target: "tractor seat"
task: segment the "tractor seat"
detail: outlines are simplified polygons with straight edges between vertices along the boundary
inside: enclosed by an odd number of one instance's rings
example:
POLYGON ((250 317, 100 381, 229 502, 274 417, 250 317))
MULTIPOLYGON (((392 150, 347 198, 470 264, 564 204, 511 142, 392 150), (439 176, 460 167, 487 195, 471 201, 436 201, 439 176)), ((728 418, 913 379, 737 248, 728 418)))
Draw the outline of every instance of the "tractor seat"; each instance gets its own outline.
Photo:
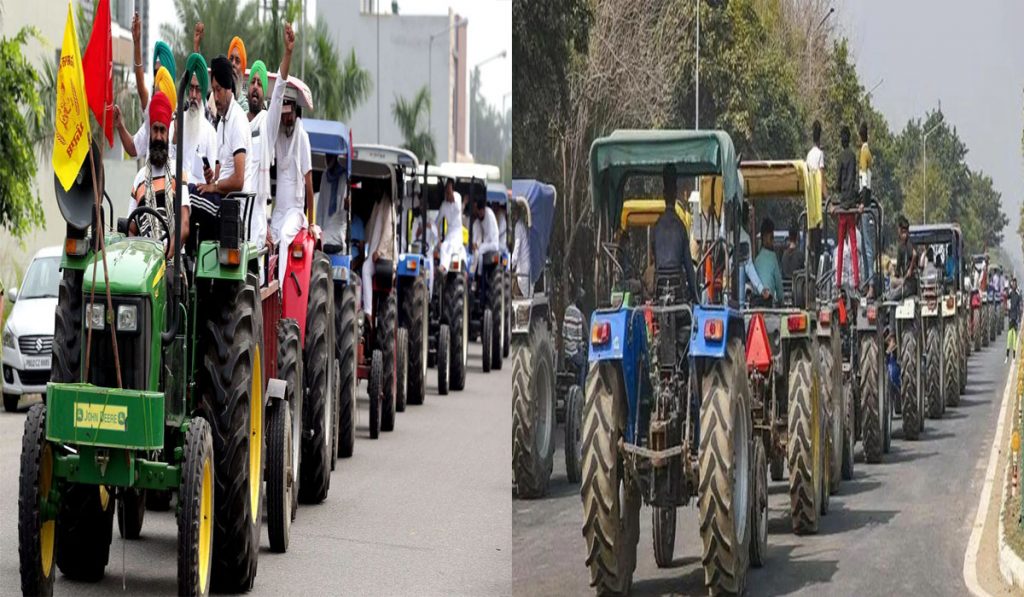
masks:
POLYGON ((394 264, 391 260, 379 259, 374 263, 373 282, 373 290, 387 291, 392 289, 394 276, 394 264))

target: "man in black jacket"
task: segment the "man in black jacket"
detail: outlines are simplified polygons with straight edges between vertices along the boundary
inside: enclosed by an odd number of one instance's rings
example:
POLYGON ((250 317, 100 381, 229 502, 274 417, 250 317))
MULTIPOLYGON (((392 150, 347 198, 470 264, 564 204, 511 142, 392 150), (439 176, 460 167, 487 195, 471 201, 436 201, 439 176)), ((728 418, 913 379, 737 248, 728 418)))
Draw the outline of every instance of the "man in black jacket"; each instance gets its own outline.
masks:
MULTIPOLYGON (((863 212, 863 205, 859 204, 857 190, 858 182, 857 159, 854 153, 850 148, 850 130, 848 126, 843 126, 840 133, 842 150, 839 159, 835 190, 839 197, 839 207, 845 211, 856 209, 863 212)), ((854 288, 859 287, 859 256, 856 238, 856 231, 857 215, 852 213, 844 213, 839 215, 838 238, 838 256, 836 268, 837 276, 837 286, 842 287, 843 261, 843 243, 849 238, 854 288)))
POLYGON ((1021 295, 1018 289, 1016 278, 1012 278, 1007 299, 1008 303, 1008 321, 1007 352, 1004 360, 1004 364, 1008 362, 1010 358, 1015 358, 1015 351, 1017 343, 1017 337, 1018 327, 1021 316, 1021 295))

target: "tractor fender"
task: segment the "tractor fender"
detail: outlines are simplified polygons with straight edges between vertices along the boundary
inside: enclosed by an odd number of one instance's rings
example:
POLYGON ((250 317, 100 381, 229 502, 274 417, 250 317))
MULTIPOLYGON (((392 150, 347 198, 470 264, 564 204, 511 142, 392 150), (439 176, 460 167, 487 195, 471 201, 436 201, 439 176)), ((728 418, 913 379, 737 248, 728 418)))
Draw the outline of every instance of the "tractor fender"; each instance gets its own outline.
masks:
POLYGON ((220 243, 213 241, 202 241, 197 252, 195 278, 200 279, 215 279, 245 281, 249 270, 249 260, 257 258, 258 254, 254 245, 247 243, 241 243, 239 249, 241 253, 238 265, 226 265, 220 263, 219 254, 220 243))
POLYGON ((588 356, 590 366, 612 366, 620 371, 626 393, 628 413, 625 437, 626 443, 636 443, 635 432, 641 393, 648 382, 646 376, 649 348, 647 340, 646 322, 642 309, 622 307, 616 309, 598 310, 593 313, 591 319, 588 356))
POLYGON ((351 272, 351 256, 347 254, 332 254, 328 256, 331 262, 332 278, 335 283, 347 284, 350 280, 351 272))
POLYGON ((397 265, 397 277, 418 277, 424 269, 425 258, 419 254, 400 254, 397 265))
POLYGON ((512 304, 512 324, 511 333, 513 336, 518 335, 525 335, 529 334, 532 322, 539 319, 543 320, 547 318, 549 307, 547 296, 535 296, 528 299, 513 299, 512 304))
POLYGON ((282 284, 282 318, 288 318, 295 319, 299 326, 300 340, 304 343, 306 317, 313 256, 316 248, 316 240, 307 229, 301 229, 289 246, 285 256, 287 260, 285 274, 282 284))
POLYGON ((717 359, 725 357, 729 338, 737 334, 739 338, 745 337, 745 328, 742 314, 737 310, 725 306, 711 305, 695 306, 693 308, 693 322, 689 352, 692 357, 699 358, 703 357, 717 359))

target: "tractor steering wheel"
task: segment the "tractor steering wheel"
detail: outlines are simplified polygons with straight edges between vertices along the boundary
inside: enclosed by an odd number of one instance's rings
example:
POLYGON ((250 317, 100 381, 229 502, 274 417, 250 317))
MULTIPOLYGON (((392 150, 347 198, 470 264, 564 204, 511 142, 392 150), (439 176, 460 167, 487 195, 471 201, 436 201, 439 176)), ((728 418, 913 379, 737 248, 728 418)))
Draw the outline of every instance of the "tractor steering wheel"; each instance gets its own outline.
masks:
POLYGON ((129 231, 132 220, 136 221, 138 229, 141 233, 141 222, 138 221, 138 218, 143 215, 149 215, 154 217, 159 223, 162 229, 161 231, 160 240, 166 245, 169 239, 169 233, 170 227, 166 217, 162 215, 156 210, 148 206, 139 206, 131 212, 126 221, 129 231))

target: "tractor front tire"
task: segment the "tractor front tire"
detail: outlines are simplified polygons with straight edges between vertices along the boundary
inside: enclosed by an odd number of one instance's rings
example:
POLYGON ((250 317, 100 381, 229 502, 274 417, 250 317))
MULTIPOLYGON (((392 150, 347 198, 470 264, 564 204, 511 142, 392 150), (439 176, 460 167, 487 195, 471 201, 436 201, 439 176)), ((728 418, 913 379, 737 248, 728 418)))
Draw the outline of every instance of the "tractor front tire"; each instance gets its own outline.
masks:
POLYGON ((117 501, 117 523, 120 535, 123 539, 130 540, 138 539, 140 537, 146 509, 147 491, 133 488, 124 490, 122 498, 117 501))
POLYGON ((356 407, 357 382, 356 375, 356 348, 358 333, 355 288, 347 284, 342 291, 341 312, 335 316, 340 323, 340 329, 336 336, 338 341, 340 368, 340 405, 338 413, 339 426, 338 457, 348 458, 353 455, 357 412, 356 407))
POLYGON ((860 339, 860 369, 861 423, 862 445, 866 462, 871 463, 878 463, 882 461, 884 435, 883 418, 886 414, 885 410, 888 406, 881 403, 885 390, 881 385, 889 380, 879 378, 879 347, 876 333, 866 333, 860 339))
MULTIPOLYGON (((823 466, 830 467, 828 493, 833 494, 839 491, 841 481, 843 426, 843 385, 841 379, 841 371, 836 371, 833 349, 833 341, 831 336, 817 342, 819 360, 820 402, 824 409, 826 435, 823 439, 825 443, 827 458, 823 466)), ((792 384, 796 377, 791 376, 789 397, 793 395, 792 384)), ((789 408, 793 406, 790 401, 789 408)))
POLYGON ((209 423, 204 418, 196 417, 191 420, 186 435, 179 490, 179 506, 177 514, 177 531, 178 541, 177 574, 179 595, 193 597, 209 595, 213 553, 215 494, 213 440, 209 423))
POLYGON ((379 350, 373 350, 371 358, 371 366, 370 377, 368 381, 369 409, 369 431, 371 439, 378 439, 382 428, 382 398, 384 379, 384 361, 382 352, 379 350))
POLYGON ((426 280, 421 276, 412 284, 410 299, 403 301, 404 314, 402 320, 408 323, 408 366, 407 389, 407 403, 413 405, 422 405, 426 394, 425 386, 427 365, 427 354, 429 350, 428 292, 426 280))
POLYGON ((436 355, 436 364, 438 393, 443 396, 449 394, 449 379, 450 371, 449 364, 451 356, 450 327, 446 324, 441 324, 439 328, 436 355))
POLYGON ((564 443, 565 463, 567 479, 570 483, 578 484, 581 479, 581 471, 582 459, 581 455, 582 439, 582 423, 583 393, 580 387, 574 384, 569 388, 565 400, 565 417, 564 426, 565 434, 564 443))
POLYGON ((303 369, 302 349, 298 324, 294 319, 282 319, 278 325, 277 338, 277 376, 286 382, 285 400, 289 406, 290 414, 289 418, 290 422, 291 457, 289 474, 291 475, 291 519, 295 518, 298 502, 299 475, 301 454, 302 433, 303 369))
POLYGON ((754 488, 753 492, 750 524, 752 529, 752 535, 750 543, 750 565, 759 568, 764 565, 767 555, 768 521, 769 514, 768 505, 767 457, 762 436, 756 435, 754 439, 753 458, 753 478, 754 488))
POLYGON ((105 486, 69 483, 64 487, 57 520, 57 564, 62 573, 70 579, 87 582, 97 582, 103 578, 109 555, 115 507, 115 499, 105 486))
POLYGON ((54 463, 53 447, 46 439, 46 404, 36 404, 30 408, 25 420, 22 441, 18 502, 18 546, 21 589, 23 595, 52 596, 55 576, 56 519, 45 520, 41 505, 42 500, 53 493, 54 485, 53 467, 54 463))
POLYGON ((940 372, 942 355, 939 334, 939 323, 937 321, 927 326, 925 342, 926 351, 925 356, 925 385, 927 410, 929 418, 938 419, 942 417, 943 411, 943 399, 942 392, 943 380, 940 372))
POLYGON ((271 551, 284 554, 288 548, 293 509, 292 508, 294 486, 291 482, 293 474, 291 467, 293 454, 291 413, 288 403, 282 400, 275 400, 269 408, 269 420, 267 432, 267 457, 268 461, 266 474, 267 494, 267 521, 269 540, 271 551))
POLYGON ((918 397, 918 381, 917 377, 919 357, 917 342, 916 331, 912 328, 904 332, 900 350, 900 393, 902 425, 905 439, 911 441, 918 439, 922 430, 924 413, 920 412, 918 397))
POLYGON ((958 407, 960 400, 960 361, 955 329, 954 325, 950 324, 945 327, 943 345, 944 370, 945 376, 944 384, 945 390, 945 406, 958 407))
POLYGON ((482 331, 481 330, 482 363, 482 369, 484 373, 490 372, 492 365, 493 335, 494 331, 493 324, 492 313, 490 309, 486 308, 483 313, 481 321, 482 331))
POLYGON ((80 365, 82 342, 83 300, 82 290, 83 282, 83 271, 66 269, 63 274, 58 290, 58 302, 56 310, 52 352, 51 382, 67 383, 80 381, 80 365))
POLYGON ((396 349, 397 335, 396 331, 397 323, 397 313, 396 296, 393 291, 387 301, 385 314, 381 323, 376 330, 377 335, 376 344, 382 353, 383 361, 383 376, 381 422, 381 430, 389 432, 394 430, 396 414, 397 382, 397 356, 396 349))
POLYGON ((445 304, 449 311, 449 322, 451 338, 450 371, 449 381, 451 389, 461 391, 465 389, 467 367, 468 330, 469 326, 468 305, 466 299, 466 276, 456 272, 445 286, 445 304))
POLYGON ((673 507, 654 507, 651 509, 652 515, 652 527, 653 543, 656 565, 660 568, 669 568, 673 563, 677 516, 677 509, 673 507))
POLYGON ((406 408, 407 396, 409 341, 408 331, 401 327, 397 331, 396 350, 396 412, 404 412, 406 408))

